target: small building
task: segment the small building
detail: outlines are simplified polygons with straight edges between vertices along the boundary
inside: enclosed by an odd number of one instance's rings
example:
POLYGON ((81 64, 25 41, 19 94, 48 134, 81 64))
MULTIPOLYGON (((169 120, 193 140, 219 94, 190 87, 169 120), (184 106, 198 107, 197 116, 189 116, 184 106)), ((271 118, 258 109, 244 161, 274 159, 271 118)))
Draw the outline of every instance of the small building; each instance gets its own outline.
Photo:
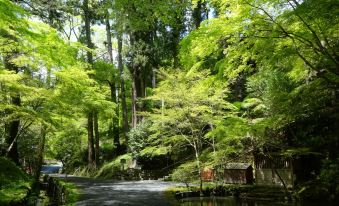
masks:
POLYGON ((297 153, 287 156, 282 153, 270 153, 265 155, 259 154, 254 155, 255 175, 256 184, 259 185, 274 186, 278 186, 283 187, 285 183, 286 188, 293 188, 297 184, 303 183, 315 178, 320 172, 321 164, 323 157, 320 153, 307 152, 297 153))
POLYGON ((206 168, 202 170, 201 173, 201 177, 203 181, 213 181, 214 179, 214 169, 210 168, 206 168))
POLYGON ((278 154, 270 154, 270 156, 259 155, 255 155, 254 161, 255 163, 255 179, 257 185, 274 186, 278 186, 283 187, 285 183, 286 188, 292 188, 294 184, 295 178, 293 167, 293 162, 291 158, 284 157, 278 154))
POLYGON ((253 167, 248 163, 226 163, 228 164, 224 165, 224 179, 225 183, 232 184, 249 184, 253 183, 253 167))

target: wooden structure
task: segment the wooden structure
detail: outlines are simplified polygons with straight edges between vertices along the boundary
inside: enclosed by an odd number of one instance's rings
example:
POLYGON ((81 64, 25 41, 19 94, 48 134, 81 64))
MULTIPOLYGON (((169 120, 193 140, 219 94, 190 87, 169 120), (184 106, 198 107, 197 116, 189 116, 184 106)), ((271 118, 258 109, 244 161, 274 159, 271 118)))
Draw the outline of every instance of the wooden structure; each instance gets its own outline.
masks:
POLYGON ((208 168, 204 169, 201 171, 201 177, 203 181, 213 181, 214 179, 214 169, 208 168))
POLYGON ((224 179, 225 183, 232 184, 251 184, 253 181, 253 167, 250 165, 252 164, 244 163, 227 163, 224 167, 224 179))
POLYGON ((293 163, 292 158, 287 158, 282 156, 278 154, 271 154, 269 155, 255 155, 255 176, 256 184, 259 185, 273 186, 277 186, 284 187, 284 183, 287 188, 292 188, 294 184, 295 176, 293 170, 293 163))

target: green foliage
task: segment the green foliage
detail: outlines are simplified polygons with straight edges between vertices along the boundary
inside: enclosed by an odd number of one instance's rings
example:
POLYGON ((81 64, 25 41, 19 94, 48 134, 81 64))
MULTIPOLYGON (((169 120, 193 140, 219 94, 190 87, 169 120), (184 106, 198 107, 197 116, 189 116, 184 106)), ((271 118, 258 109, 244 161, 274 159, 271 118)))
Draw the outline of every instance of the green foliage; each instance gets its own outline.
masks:
POLYGON ((210 158, 212 161, 212 163, 217 165, 221 163, 222 165, 226 161, 239 159, 239 156, 246 156, 246 153, 252 148, 248 148, 252 145, 244 145, 243 142, 247 137, 250 133, 251 129, 249 122, 245 119, 240 117, 233 116, 229 116, 219 123, 217 127, 213 130, 208 133, 208 137, 214 137, 216 142, 216 154, 210 158))
POLYGON ((168 154, 171 150, 172 149, 168 146, 159 145, 155 146, 147 146, 142 150, 140 151, 140 155, 146 157, 151 157, 151 158, 155 156, 159 156, 168 154))
MULTIPOLYGON (((126 32, 137 31, 148 31, 157 25, 157 20, 159 20, 166 25, 172 26, 176 24, 178 19, 175 18, 183 18, 183 12, 188 2, 186 0, 184 1, 169 0, 163 1, 157 1, 152 4, 146 1, 142 0, 137 0, 129 1, 123 0, 114 1, 113 7, 118 11, 113 13, 113 14, 117 20, 117 27, 122 27, 125 26, 126 32)), ((119 28, 117 29, 119 32, 119 28)))
POLYGON ((180 165, 177 169, 176 168, 172 174, 172 180, 177 182, 181 182, 185 184, 188 190, 189 188, 189 184, 199 179, 199 174, 198 172, 199 168, 197 168, 197 166, 195 162, 190 162, 180 165))
POLYGON ((181 49, 180 50, 180 58, 181 62, 185 69, 198 68, 210 69, 213 71, 217 71, 220 66, 221 60, 218 64, 218 62, 223 55, 224 39, 227 39, 228 34, 225 28, 225 23, 224 19, 213 19, 208 22, 204 22, 198 30, 193 31, 180 42, 181 49))
POLYGON ((115 67, 114 65, 106 63, 106 62, 98 60, 99 61, 94 62, 93 68, 94 72, 94 78, 98 81, 103 84, 105 84, 108 82, 106 81, 115 82, 119 81, 118 75, 118 71, 115 67))
POLYGON ((233 110, 233 107, 223 100, 225 93, 225 89, 220 82, 215 81, 214 77, 210 76, 205 72, 197 72, 193 70, 187 73, 179 71, 162 74, 166 77, 154 91, 154 95, 149 98, 157 104, 162 106, 157 106, 153 109, 152 113, 148 113, 148 118, 152 123, 151 129, 154 133, 149 137, 153 140, 153 144, 160 144, 166 146, 180 147, 184 145, 195 148, 199 154, 205 138, 206 129, 213 125, 217 124, 222 118, 223 109, 233 110))
MULTIPOLYGON (((251 71, 254 65, 257 72, 248 78, 247 88, 251 97, 255 97, 257 102, 250 111, 250 117, 268 117, 274 119, 275 124, 267 127, 279 127, 283 124, 288 124, 300 118, 309 118, 316 111, 329 105, 332 98, 330 92, 334 92, 327 84, 334 84, 336 77, 332 73, 338 65, 335 59, 335 49, 330 49, 336 47, 337 37, 333 29, 339 23, 336 15, 325 15, 330 19, 325 19, 322 14, 314 18, 307 14, 316 12, 320 9, 325 9, 335 5, 334 1, 325 1, 319 5, 313 1, 306 1, 299 4, 294 1, 288 1, 284 3, 279 1, 266 1, 220 1, 220 9, 227 11, 217 19, 212 20, 200 29, 204 31, 210 28, 213 32, 217 21, 221 26, 224 21, 223 27, 218 29, 228 33, 230 38, 226 38, 226 46, 224 50, 225 57, 219 61, 225 63, 224 68, 229 68, 233 70, 223 69, 224 75, 231 78, 236 68, 244 67, 251 71), (335 41, 326 43, 327 38, 335 41), (249 63, 249 59, 256 63, 249 63)), ((242 104, 245 108, 249 106, 248 99, 242 104)), ((199 47, 198 43, 192 46, 199 47)))
MULTIPOLYGON (((72 151, 80 145, 85 122, 74 123, 82 119, 88 110, 96 110, 102 120, 111 119, 114 115, 115 104, 110 101, 110 92, 108 86, 102 86, 96 81, 90 78, 94 72, 88 70, 89 66, 79 60, 80 49, 87 49, 81 45, 69 43, 60 38, 56 30, 36 20, 30 21, 30 15, 18 6, 6 0, 1 0, 0 5, 1 12, 0 29, 0 100, 1 98, 0 109, 1 128, 15 120, 20 121, 18 139, 21 157, 31 158, 26 154, 34 154, 28 151, 37 146, 38 142, 37 137, 41 136, 40 127, 44 124, 49 140, 50 145, 56 158, 60 159, 67 158, 62 156, 66 155, 68 159, 79 159, 79 152, 72 151), (11 102, 13 97, 20 98, 21 103, 16 105, 11 102), (28 143, 29 138, 35 139, 28 143), (66 142, 71 144, 67 146, 66 142)), ((97 80, 103 77, 102 71, 106 69, 106 65, 98 63, 95 67, 97 80)), ((10 146, 4 143, 7 136, 2 128, 0 146, 2 150, 10 146)))
POLYGON ((7 10, 3 13, 7 17, 1 18, 2 32, 0 38, 3 43, 0 46, 0 54, 3 59, 9 59, 9 63, 16 67, 20 68, 17 73, 2 70, 8 68, 2 61, 0 65, 1 73, 6 74, 1 79, 1 93, 3 100, 1 110, 4 111, 10 109, 12 112, 5 112, 12 114, 13 118, 22 117, 28 118, 29 120, 48 121, 48 119, 43 119, 46 115, 41 115, 43 111, 36 112, 43 107, 37 109, 35 105, 45 101, 51 96, 51 92, 44 89, 41 83, 48 80, 40 78, 35 72, 40 73, 47 73, 54 69, 61 69, 66 66, 70 66, 75 62, 76 48, 69 45, 59 38, 55 30, 41 23, 35 22, 29 22, 26 18, 26 13, 22 11, 19 7, 7 1, 1 1, 2 4, 1 9, 7 10), (17 107, 8 103, 9 96, 21 92, 22 105, 32 107, 30 109, 23 107, 17 107), (15 18, 16 22, 10 22, 15 18), (60 55, 53 55, 56 53, 60 53, 60 55))
POLYGON ((71 110, 75 109, 77 111, 86 113, 89 110, 93 109, 101 112, 106 115, 110 113, 112 117, 114 114, 115 104, 106 98, 109 92, 108 88, 100 86, 97 82, 90 78, 88 72, 81 68, 81 64, 64 70, 55 73, 59 79, 59 84, 57 84, 56 92, 57 96, 56 99, 60 101, 61 105, 69 106, 62 111, 67 111, 74 112, 71 110), (75 104, 78 107, 74 107, 75 104))
POLYGON ((136 157, 140 156, 140 152, 146 145, 146 141, 150 133, 149 129, 150 125, 150 124, 146 122, 143 122, 139 124, 138 123, 137 127, 131 129, 128 134, 129 140, 129 146, 131 150, 132 154, 132 156, 136 158, 136 157))
POLYGON ((181 43, 180 59, 185 69, 208 70, 225 81, 232 93, 240 88, 246 91, 245 98, 234 100, 233 105, 237 108, 232 111, 232 116, 225 112, 224 117, 208 135, 215 143, 216 150, 206 150, 203 155, 207 160, 216 164, 222 164, 228 160, 238 161, 243 160, 254 151, 287 151, 297 148, 301 151, 304 147, 309 149, 308 153, 323 153, 327 151, 327 157, 336 158, 338 154, 332 145, 338 143, 338 103, 338 91, 334 88, 338 87, 338 24, 338 5, 333 0, 323 1, 319 4, 314 0, 306 1, 243 0, 238 1, 228 0, 217 1, 211 0, 207 2, 216 6, 219 16, 204 22, 198 30, 189 33, 181 43))
POLYGON ((78 122, 72 119, 62 118, 59 126, 63 130, 57 130, 51 134, 47 140, 48 147, 46 152, 49 156, 58 160, 62 161, 65 171, 66 172, 70 172, 76 168, 82 165, 83 159, 83 152, 84 148, 81 143, 85 134, 85 130, 81 124, 85 120, 78 122))

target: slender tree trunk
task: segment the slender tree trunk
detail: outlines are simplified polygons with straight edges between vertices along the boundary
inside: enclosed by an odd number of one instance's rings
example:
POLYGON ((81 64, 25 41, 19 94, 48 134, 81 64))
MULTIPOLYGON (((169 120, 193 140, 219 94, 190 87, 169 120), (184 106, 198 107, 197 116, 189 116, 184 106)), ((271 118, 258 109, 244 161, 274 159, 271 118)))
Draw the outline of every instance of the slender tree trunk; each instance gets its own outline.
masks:
MULTIPOLYGON (((146 66, 135 65, 131 67, 132 79, 132 127, 134 128, 136 127, 138 123, 142 122, 144 118, 143 116, 138 114, 138 112, 142 112, 145 111, 145 105, 143 101, 143 100, 146 95, 146 89, 147 85, 146 84, 146 77, 153 74, 145 72, 153 72, 147 69, 149 69, 149 64, 146 64, 146 66)), ((131 45, 133 45, 139 41, 137 40, 141 40, 146 43, 150 45, 152 40, 150 40, 150 34, 144 36, 144 38, 140 37, 144 35, 140 32, 136 32, 131 35, 131 45)))
POLYGON ((196 8, 193 9, 193 13, 192 15, 195 28, 196 29, 198 29, 199 28, 201 23, 203 19, 202 16, 203 8, 203 4, 201 0, 199 0, 197 3, 197 4, 196 8))
MULTIPOLYGON (((140 88, 140 93, 139 97, 141 97, 139 102, 138 104, 139 108, 138 111, 144 112, 146 110, 144 101, 143 100, 146 96, 146 85, 145 78, 144 78, 142 73, 140 72, 138 76, 140 88)), ((138 120, 137 123, 142 122, 144 121, 144 117, 143 115, 139 115, 137 119, 138 120)))
MULTIPOLYGON (((147 66, 133 65, 130 69, 132 77, 132 127, 135 128, 139 122, 143 121, 143 117, 136 114, 140 111, 144 111, 144 105, 142 101, 142 100, 145 96, 145 89, 146 87, 145 76, 150 74, 144 72, 147 70, 147 66), (137 101, 140 100, 140 102, 137 101)), ((140 39, 141 40, 146 43, 150 44, 150 34, 145 34, 141 32, 133 32, 130 36, 130 43, 132 46, 138 44, 140 39)), ((135 58, 137 57, 132 57, 135 58)))
POLYGON ((180 34, 183 29, 183 24, 182 19, 178 16, 177 15, 176 22, 176 26, 173 28, 172 33, 172 48, 173 62, 173 66, 176 68, 180 67, 179 66, 179 55, 178 57, 179 50, 180 34))
POLYGON ((120 74, 120 78, 121 96, 121 102, 122 112, 123 130, 123 134, 125 138, 125 143, 128 148, 128 138, 127 133, 129 128, 128 119, 127 107, 126 100, 125 82, 124 79, 124 70, 122 60, 122 35, 120 34, 118 34, 118 66, 120 74))
POLYGON ((207 3, 205 1, 199 0, 197 3, 197 5, 193 10, 192 16, 194 25, 195 28, 193 29, 198 29, 200 26, 203 20, 208 19, 208 12, 209 12, 207 7, 207 3))
MULTIPOLYGON (((84 17, 85 25, 86 43, 88 48, 93 49, 94 47, 93 42, 92 44, 91 33, 91 12, 89 8, 88 1, 89 0, 84 0, 83 3, 83 7, 84 17)), ((89 50, 87 53, 87 62, 92 65, 93 65, 93 56, 91 52, 89 50)))
MULTIPOLYGON (((131 105, 131 127, 134 128, 136 127, 137 123, 137 114, 136 116, 137 108, 137 101, 138 93, 137 89, 139 89, 138 80, 137 70, 137 66, 136 65, 132 65, 131 68, 129 68, 132 78, 131 105)), ((136 44, 137 40, 137 32, 133 32, 131 33, 130 34, 130 44, 132 47, 136 44)), ((132 58, 134 58, 133 56, 132 58)))
POLYGON ((198 146, 196 142, 194 142, 193 145, 195 152, 196 163, 198 168, 198 172, 200 183, 199 188, 200 192, 200 196, 202 193, 202 175, 201 170, 202 170, 200 162, 199 154, 199 150, 198 146))
MULTIPOLYGON (((110 121, 109 130, 109 134, 112 138, 113 136, 113 143, 115 147, 118 152, 118 154, 121 148, 120 139, 119 122, 119 106, 117 105, 116 111, 117 117, 113 117, 111 123, 110 121)), ((116 99, 115 87, 113 83, 109 82, 110 89, 111 93, 111 98, 113 102, 117 102, 116 99)))
POLYGON ((154 89, 156 86, 156 70, 154 67, 152 70, 152 88, 154 89))
MULTIPOLYGON (((113 138, 113 143, 118 151, 120 150, 120 141, 119 120, 119 106, 117 106, 116 111, 117 116, 112 118, 112 122, 110 124, 110 134, 113 138)), ((112 46, 111 24, 110 26, 108 11, 107 12, 105 21, 106 27, 107 47, 109 58, 110 64, 114 65, 112 46)), ((119 86, 119 82, 117 76, 118 76, 118 72, 114 72, 113 76, 112 78, 114 82, 110 82, 111 96, 112 101, 118 105, 119 105, 119 92, 118 88, 119 86)))
POLYGON ((132 79, 132 128, 135 128, 137 124, 137 113, 136 115, 137 111, 137 80, 136 69, 133 70, 132 79))
POLYGON ((90 168, 94 168, 94 163, 95 158, 94 149, 93 126, 94 128, 93 121, 93 112, 89 112, 88 115, 87 119, 88 121, 87 125, 88 139, 88 167, 90 168))
POLYGON ((40 185, 39 182, 41 173, 41 169, 43 164, 44 156, 45 143, 46 133, 46 126, 42 124, 41 124, 40 128, 41 132, 40 133, 40 137, 38 149, 38 160, 35 169, 34 179, 33 186, 33 190, 38 193, 39 193, 40 188, 39 185, 40 185))
MULTIPOLYGON (((95 163, 94 160, 95 160, 94 149, 94 143, 93 118, 93 111, 89 111, 88 114, 88 124, 87 128, 88 132, 88 164, 89 168, 93 168, 95 163)), ((86 43, 88 48, 92 49, 95 47, 94 46, 91 39, 91 12, 89 8, 88 1, 89 0, 85 0, 83 1, 83 5, 84 19, 85 25, 86 43)), ((91 52, 87 50, 87 61, 92 67, 93 63, 93 56, 91 52)))
POLYGON ((107 50, 109 58, 110 63, 112 63, 112 65, 114 61, 113 56, 112 47, 111 32, 111 28, 108 15, 108 11, 105 19, 106 30, 107 46, 107 50))
POLYGON ((97 168, 99 165, 100 161, 99 157, 100 159, 100 148, 99 143, 100 139, 98 123, 98 112, 94 112, 93 118, 94 122, 94 128, 95 144, 95 167, 97 168))
MULTIPOLYGON (((213 152, 213 156, 216 157, 216 151, 215 142, 215 138, 213 135, 212 140, 212 144, 213 152)), ((213 124, 210 124, 211 130, 212 132, 214 129, 214 128, 213 124)))

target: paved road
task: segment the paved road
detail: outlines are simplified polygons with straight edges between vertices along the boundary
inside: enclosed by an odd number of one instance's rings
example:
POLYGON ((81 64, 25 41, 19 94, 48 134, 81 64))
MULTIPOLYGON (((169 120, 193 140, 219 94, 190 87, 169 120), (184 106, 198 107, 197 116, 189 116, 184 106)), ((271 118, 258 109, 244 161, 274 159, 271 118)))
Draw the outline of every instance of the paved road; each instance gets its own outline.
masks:
POLYGON ((82 191, 82 195, 80 199, 76 205, 81 206, 92 206, 111 205, 118 206, 122 205, 124 206, 128 205, 139 206, 162 206, 175 205, 175 202, 171 202, 163 196, 163 192, 167 187, 175 185, 174 183, 151 180, 143 181, 117 181, 97 180, 88 178, 76 177, 68 177, 67 181, 73 182, 80 187, 82 191))

